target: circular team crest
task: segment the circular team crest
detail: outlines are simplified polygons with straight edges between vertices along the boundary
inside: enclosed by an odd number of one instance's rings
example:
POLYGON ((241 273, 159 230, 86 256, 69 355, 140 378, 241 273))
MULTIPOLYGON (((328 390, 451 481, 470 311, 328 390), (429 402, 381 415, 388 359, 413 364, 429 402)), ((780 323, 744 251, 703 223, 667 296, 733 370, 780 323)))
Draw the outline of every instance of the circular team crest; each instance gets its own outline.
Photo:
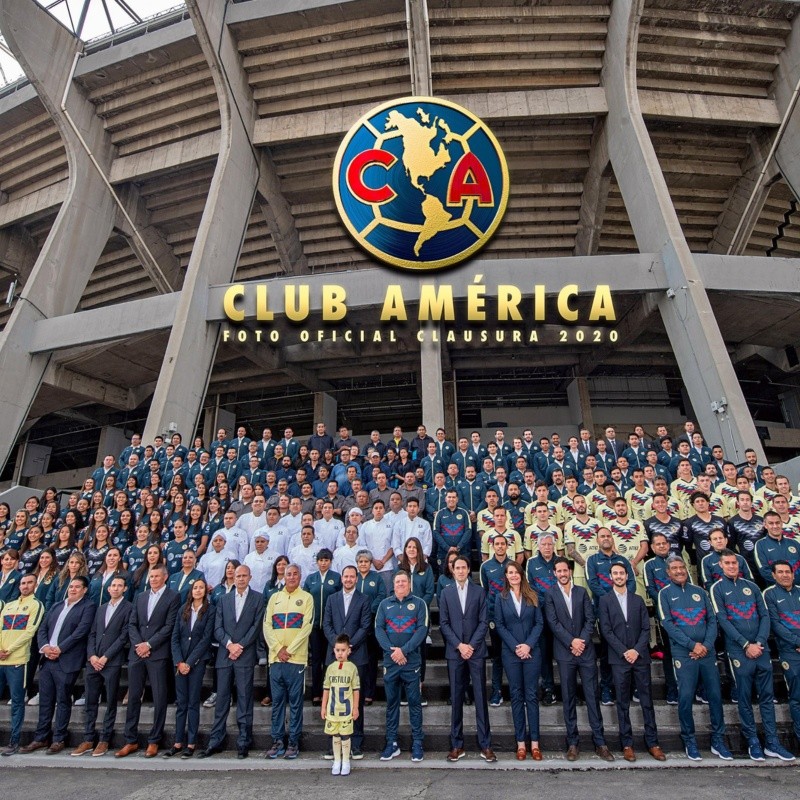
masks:
POLYGON ((747 596, 748 596, 752 594, 752 590, 747 587, 744 587, 743 590, 743 594, 747 596))
POLYGON ((333 170, 333 191, 339 214, 353 238, 377 259, 394 266, 414 270, 434 270, 451 266, 471 256, 491 238, 501 221, 508 201, 509 183, 507 163, 499 143, 484 122, 470 112, 452 102, 428 97, 407 97, 386 102, 369 111, 351 128, 338 149, 333 170))
POLYGON ((701 596, 698 594, 694 594, 693 593, 692 598, 695 602, 699 602, 701 600, 701 596))

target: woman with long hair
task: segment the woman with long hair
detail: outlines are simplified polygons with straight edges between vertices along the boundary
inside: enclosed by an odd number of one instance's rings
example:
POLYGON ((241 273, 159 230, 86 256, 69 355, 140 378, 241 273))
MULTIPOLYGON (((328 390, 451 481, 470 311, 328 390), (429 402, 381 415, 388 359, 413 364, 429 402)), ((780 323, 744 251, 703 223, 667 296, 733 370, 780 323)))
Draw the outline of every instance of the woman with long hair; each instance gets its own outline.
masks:
POLYGON ((112 546, 106 552, 102 564, 93 576, 89 589, 89 598, 98 607, 111 599, 107 590, 112 580, 116 577, 125 577, 127 588, 124 598, 129 600, 130 588, 129 577, 123 566, 122 554, 118 547, 112 546))
POLYGON ((80 491, 80 498, 89 501, 91 501, 93 495, 95 490, 95 480, 91 477, 89 477, 84 480, 82 487, 80 491))
POLYGON ((91 581, 98 570, 102 567, 106 555, 111 546, 111 537, 109 525, 102 523, 96 526, 90 545, 84 551, 87 561, 87 575, 91 581))
POLYGON ((58 498, 58 489, 52 486, 45 489, 40 499, 39 506, 40 511, 45 511, 49 502, 57 502, 58 498))
POLYGON ((108 519, 111 526, 115 525, 119 518, 122 511, 130 508, 130 503, 126 491, 118 490, 114 493, 112 506, 108 509, 109 513, 108 519))
POLYGON ((145 554, 149 545, 155 543, 150 537, 149 529, 147 525, 142 524, 137 527, 134 541, 123 553, 123 561, 126 571, 131 575, 133 575, 145 559, 145 554))
POLYGON ((203 520, 204 508, 201 503, 194 501, 189 508, 187 518, 187 535, 198 558, 199 559, 207 550, 209 542, 209 538, 204 531, 204 525, 203 520))
POLYGON ((64 600, 66 597, 69 584, 72 579, 79 576, 87 576, 87 570, 86 559, 82 552, 76 550, 69 557, 65 565, 61 570, 57 579, 52 581, 45 606, 47 611, 54 605, 64 600))
POLYGON ((37 524, 40 516, 39 503, 39 498, 32 496, 25 501, 24 508, 28 512, 30 525, 37 524))
POLYGON ((163 754, 164 759, 179 755, 183 758, 189 758, 194 754, 199 726, 201 694, 206 665, 210 657, 215 615, 213 606, 209 603, 209 589, 204 579, 198 578, 192 585, 190 592, 172 631, 172 656, 176 671, 175 682, 176 695, 175 742, 170 750, 163 754))
POLYGON ((97 490, 93 492, 90 501, 90 509, 93 511, 98 508, 105 508, 104 501, 104 494, 101 490, 97 490))
MULTIPOLYGON (((56 532, 55 528, 57 520, 53 512, 49 510, 45 510, 40 517, 39 526, 41 527, 43 536, 43 541, 46 547, 51 546, 55 540, 56 532)), ((52 507, 52 503, 47 505, 52 507)))
POLYGON ((502 642, 502 661, 509 683, 513 721, 517 746, 516 759, 524 762, 529 740, 532 760, 541 761, 542 755, 539 745, 539 712, 538 689, 542 660, 541 639, 544 622, 537 595, 529 585, 522 567, 510 559, 505 566, 504 585, 495 602, 494 619, 496 629, 502 642))
POLYGON ((76 536, 75 527, 70 524, 64 524, 57 531, 53 545, 53 549, 59 571, 66 565, 69 556, 76 550, 76 536))
MULTIPOLYGON (((35 596, 45 606, 48 592, 52 583, 57 577, 59 568, 53 548, 46 548, 39 557, 34 574, 37 580, 37 584, 35 592, 35 596)), ((34 657, 31 661, 37 661, 34 657)))
POLYGON ((116 481, 116 477, 114 473, 109 473, 104 477, 102 489, 104 497, 104 505, 110 509, 113 507, 115 498, 117 494, 116 481))
POLYGON ((98 526, 103 525, 108 526, 108 511, 104 506, 100 506, 93 509, 88 523, 78 534, 78 547, 84 551, 90 547, 94 539, 95 533, 98 526))
POLYGON ((134 521, 134 516, 131 509, 125 508, 120 513, 117 521, 112 527, 112 537, 111 541, 112 545, 120 549, 123 554, 132 543, 136 534, 136 527, 134 521))
POLYGON ((11 510, 9 504, 4 502, 0 502, 0 534, 5 533, 11 526, 13 522, 11 515, 11 510))
POLYGON ((32 574, 35 572, 39 557, 45 549, 44 534, 42 528, 37 524, 33 524, 28 529, 25 539, 19 552, 20 556, 20 562, 18 568, 23 575, 32 574))
POLYGON ((8 528, 4 542, 4 547, 19 550, 24 542, 26 537, 28 528, 31 524, 28 512, 23 508, 15 512, 13 523, 8 528))
POLYGON ((149 574, 151 569, 159 565, 166 566, 165 560, 160 545, 154 544, 150 544, 145 553, 145 558, 134 574, 132 580, 134 596, 150 590, 149 583, 149 574))

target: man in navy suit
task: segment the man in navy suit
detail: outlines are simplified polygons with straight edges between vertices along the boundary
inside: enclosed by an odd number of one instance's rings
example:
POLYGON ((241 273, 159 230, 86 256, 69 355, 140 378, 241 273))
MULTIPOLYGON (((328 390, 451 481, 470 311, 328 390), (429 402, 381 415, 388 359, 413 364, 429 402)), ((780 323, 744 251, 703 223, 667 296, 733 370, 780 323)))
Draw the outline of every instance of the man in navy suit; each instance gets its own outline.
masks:
POLYGON ((114 755, 118 758, 123 758, 138 750, 138 727, 145 684, 149 681, 153 695, 154 719, 149 735, 145 758, 152 758, 156 756, 166 720, 168 692, 168 672, 172 668, 171 651, 171 636, 179 608, 179 594, 166 586, 168 575, 166 565, 158 565, 149 571, 149 591, 143 592, 136 597, 130 617, 128 629, 130 645, 128 668, 128 704, 125 727, 126 744, 114 755))
POLYGON ((238 726, 237 755, 239 759, 247 758, 252 740, 253 726, 253 689, 254 669, 257 663, 257 642, 264 612, 264 596, 250 588, 251 571, 248 565, 239 565, 234 572, 234 590, 223 596, 217 607, 215 623, 215 638, 219 643, 215 667, 217 671, 217 693, 214 722, 206 749, 198 754, 198 758, 205 758, 222 751, 227 733, 227 719, 230 709, 232 687, 235 681, 237 693, 237 722, 238 726))
MULTIPOLYGON (((355 567, 347 566, 342 569, 341 575, 342 589, 329 597, 325 605, 323 620, 323 629, 328 645, 325 661, 326 666, 333 661, 333 646, 339 634, 347 634, 350 639, 351 653, 349 660, 357 667, 361 686, 367 685, 368 662, 367 639, 372 628, 371 607, 371 600, 356 589, 358 573, 355 567)), ((354 722, 351 751, 351 759, 363 759, 364 718, 364 691, 359 692, 359 716, 354 722)))
POLYGON ((466 687, 470 678, 473 689, 476 714, 477 739, 482 758, 489 763, 497 762, 497 758, 492 749, 486 690, 486 667, 487 649, 485 640, 488 624, 486 594, 483 589, 469 580, 470 564, 466 557, 460 555, 455 561, 452 569, 455 581, 443 590, 439 601, 440 613, 440 627, 445 643, 445 654, 451 691, 451 750, 447 757, 448 762, 456 762, 464 757, 463 710, 466 687))
POLYGON ((595 619, 591 601, 586 590, 573 584, 569 562, 561 556, 555 559, 554 570, 557 586, 545 596, 545 617, 554 637, 554 657, 558 664, 561 678, 563 712, 567 735, 567 761, 576 761, 579 756, 579 741, 576 706, 577 696, 577 678, 580 674, 595 750, 598 756, 607 761, 614 761, 614 757, 606 745, 598 692, 598 675, 595 649, 592 641, 595 619))
POLYGON ((664 762, 666 758, 659 744, 652 698, 649 644, 650 623, 644 601, 627 587, 628 574, 624 564, 613 564, 610 569, 612 590, 599 599, 599 617, 601 633, 608 646, 608 660, 614 683, 621 745, 625 760, 631 762, 637 760, 633 748, 633 735, 630 718, 631 684, 632 680, 638 692, 644 721, 644 733, 646 746, 654 759, 664 762))
POLYGON ((90 581, 84 576, 78 576, 70 581, 66 599, 52 607, 37 633, 37 644, 43 660, 39 675, 39 694, 40 698, 38 722, 33 741, 28 745, 20 749, 20 753, 30 753, 45 747, 52 736, 52 742, 47 752, 52 754, 61 752, 65 746, 72 705, 72 691, 79 673, 85 662, 87 640, 96 609, 87 596, 90 581))
POLYGON ((86 698, 84 735, 83 742, 70 754, 77 757, 91 751, 93 756, 102 756, 107 752, 113 731, 117 712, 117 698, 122 667, 127 655, 128 639, 128 626, 132 605, 124 596, 128 588, 126 576, 122 574, 114 577, 109 583, 108 592, 111 599, 98 608, 88 638, 85 677, 86 698), (94 743, 101 690, 105 685, 107 700, 107 707, 97 748, 94 743))

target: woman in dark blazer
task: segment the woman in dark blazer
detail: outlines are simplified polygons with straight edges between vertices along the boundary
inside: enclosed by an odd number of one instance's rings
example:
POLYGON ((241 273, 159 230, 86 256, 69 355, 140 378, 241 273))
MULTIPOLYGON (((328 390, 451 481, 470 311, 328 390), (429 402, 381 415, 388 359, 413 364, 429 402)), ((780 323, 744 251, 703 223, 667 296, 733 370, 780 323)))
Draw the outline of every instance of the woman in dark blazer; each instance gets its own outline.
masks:
POLYGON ((210 657, 215 615, 214 608, 210 603, 208 587, 204 579, 198 578, 192 585, 191 592, 179 614, 172 632, 172 655, 176 670, 176 725, 175 742, 171 749, 162 755, 165 759, 179 754, 184 758, 189 758, 194 754, 199 724, 202 686, 206 665, 210 657))
POLYGON ((509 682, 513 721, 517 746, 516 758, 522 762, 526 757, 526 742, 530 737, 531 755, 535 761, 543 760, 539 744, 539 719, 538 686, 542 663, 541 642, 544 620, 536 594, 529 586, 522 567, 510 560, 505 568, 504 587, 495 603, 495 627, 502 641, 502 660, 509 682))

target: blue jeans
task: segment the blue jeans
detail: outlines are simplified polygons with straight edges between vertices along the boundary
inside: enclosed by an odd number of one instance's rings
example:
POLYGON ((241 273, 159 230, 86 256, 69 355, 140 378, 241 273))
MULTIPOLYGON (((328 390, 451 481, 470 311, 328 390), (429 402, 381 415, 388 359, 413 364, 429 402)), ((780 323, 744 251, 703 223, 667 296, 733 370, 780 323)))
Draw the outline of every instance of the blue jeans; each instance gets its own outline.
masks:
POLYGON ((285 712, 287 701, 289 706, 289 736, 288 743, 298 745, 303 728, 303 703, 305 666, 294 663, 284 663, 277 661, 270 664, 270 679, 273 703, 272 712, 271 735, 274 741, 283 741, 286 729, 285 720, 285 712))
POLYGON ((384 684, 386 695, 386 741, 390 744, 396 742, 399 723, 399 715, 401 692, 403 687, 408 701, 409 716, 412 732, 412 740, 414 744, 422 745, 424 734, 422 728, 423 717, 422 713, 420 689, 420 666, 400 666, 393 663, 389 666, 384 666, 384 684))
POLYGON ((765 737, 768 742, 777 739, 776 720, 773 699, 774 694, 772 668, 768 647, 758 659, 747 658, 742 651, 729 652, 729 658, 738 693, 738 708, 742 735, 749 741, 757 736, 755 721, 751 702, 753 687, 755 683, 765 737))
POLYGON ((702 679, 708 701, 712 727, 712 742, 724 738, 725 731, 719 673, 713 652, 702 659, 696 660, 690 658, 686 651, 673 648, 673 662, 678 688, 679 702, 678 709, 682 741, 686 744, 695 741, 695 728, 692 709, 698 682, 702 679))
POLYGON ((541 673, 542 655, 540 647, 536 647, 531 653, 531 659, 521 659, 503 649, 503 665, 508 678, 513 722, 516 742, 539 742, 539 715, 538 684, 541 673))
POLYGON ((14 666, 0 666, 0 696, 8 685, 12 703, 11 722, 11 731, 9 744, 19 744, 21 729, 24 721, 25 709, 25 684, 26 664, 14 666))

